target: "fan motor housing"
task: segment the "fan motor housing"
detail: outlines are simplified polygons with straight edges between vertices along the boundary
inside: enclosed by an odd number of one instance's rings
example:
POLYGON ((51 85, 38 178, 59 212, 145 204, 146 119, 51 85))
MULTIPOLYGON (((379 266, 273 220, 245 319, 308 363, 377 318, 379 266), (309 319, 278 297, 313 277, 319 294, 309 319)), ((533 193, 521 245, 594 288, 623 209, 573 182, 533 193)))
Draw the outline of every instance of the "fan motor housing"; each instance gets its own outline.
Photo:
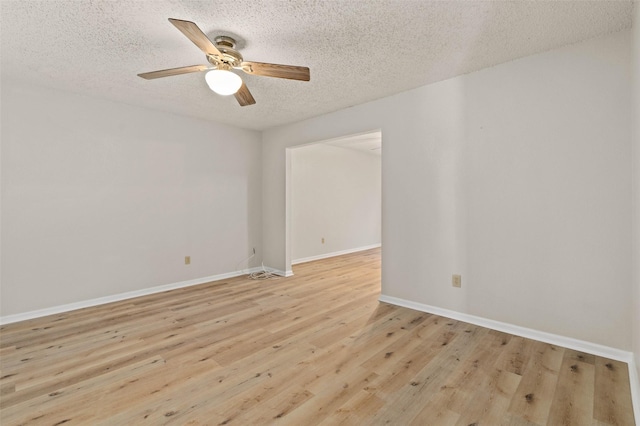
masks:
POLYGON ((218 50, 222 53, 222 57, 215 55, 207 55, 207 61, 216 66, 221 65, 225 65, 231 67, 239 67, 243 60, 242 55, 235 49, 236 43, 233 38, 226 36, 219 36, 215 38, 215 43, 218 50))

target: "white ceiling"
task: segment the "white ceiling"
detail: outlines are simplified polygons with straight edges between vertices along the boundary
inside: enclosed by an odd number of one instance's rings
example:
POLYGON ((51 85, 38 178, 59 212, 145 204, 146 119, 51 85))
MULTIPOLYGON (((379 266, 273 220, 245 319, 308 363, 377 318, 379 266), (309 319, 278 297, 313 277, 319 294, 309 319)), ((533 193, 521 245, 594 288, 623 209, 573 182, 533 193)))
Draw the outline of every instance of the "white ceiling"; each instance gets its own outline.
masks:
POLYGON ((529 55, 631 27, 632 1, 429 1, 407 0, 263 0, 205 1, 156 0, 148 1, 68 1, 0 0, 1 76, 40 85, 254 129, 262 129, 319 115, 529 55), (148 81, 136 77, 137 73, 182 66, 207 63, 202 52, 166 20, 170 17, 194 21, 210 37, 220 34, 232 35, 240 40, 241 52, 246 60, 305 66, 311 68, 311 82, 306 82, 242 75, 258 104, 240 108, 233 97, 220 97, 207 89, 203 72, 148 81))
POLYGON ((381 156, 382 150, 381 151, 382 143, 382 136, 380 131, 358 135, 339 138, 324 142, 324 144, 330 145, 343 148, 356 150, 375 155, 381 156))

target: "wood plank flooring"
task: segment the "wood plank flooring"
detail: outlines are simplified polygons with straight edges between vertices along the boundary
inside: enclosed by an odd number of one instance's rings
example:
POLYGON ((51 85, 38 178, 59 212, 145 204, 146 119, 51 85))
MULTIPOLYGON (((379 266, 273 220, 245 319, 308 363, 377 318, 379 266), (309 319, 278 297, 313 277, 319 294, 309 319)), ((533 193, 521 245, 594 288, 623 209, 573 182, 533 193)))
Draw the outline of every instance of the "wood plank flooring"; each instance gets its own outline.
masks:
POLYGON ((123 425, 127 424, 250 425, 275 424, 294 425, 634 425, 627 364, 380 302, 380 249, 297 265, 294 277, 260 281, 239 277, 4 326, 0 330, 0 423, 4 425, 123 425))

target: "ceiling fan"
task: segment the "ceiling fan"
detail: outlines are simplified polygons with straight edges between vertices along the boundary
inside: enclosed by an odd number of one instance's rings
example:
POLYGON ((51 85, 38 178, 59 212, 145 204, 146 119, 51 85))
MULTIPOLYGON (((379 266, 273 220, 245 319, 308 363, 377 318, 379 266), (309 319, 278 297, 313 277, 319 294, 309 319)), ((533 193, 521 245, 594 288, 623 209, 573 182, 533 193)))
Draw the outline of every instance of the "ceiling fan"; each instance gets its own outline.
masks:
POLYGON ((306 67, 246 61, 236 49, 236 43, 233 38, 226 36, 219 36, 215 38, 215 44, 207 37, 195 23, 183 20, 169 18, 170 22, 205 53, 207 60, 213 67, 205 65, 196 65, 148 72, 137 75, 147 80, 189 73, 207 71, 205 78, 207 83, 212 90, 221 95, 229 95, 233 94, 240 105, 245 106, 257 103, 240 77, 230 70, 235 69, 241 70, 248 74, 304 81, 310 81, 310 70, 306 67))

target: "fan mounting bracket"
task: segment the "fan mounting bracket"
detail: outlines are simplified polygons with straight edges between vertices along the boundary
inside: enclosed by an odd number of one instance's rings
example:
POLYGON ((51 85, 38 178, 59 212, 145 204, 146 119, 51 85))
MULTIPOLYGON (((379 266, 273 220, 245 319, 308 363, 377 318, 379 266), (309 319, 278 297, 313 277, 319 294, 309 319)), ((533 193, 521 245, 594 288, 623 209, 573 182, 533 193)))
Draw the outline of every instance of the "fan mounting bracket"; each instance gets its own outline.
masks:
POLYGON ((235 68, 239 67, 243 60, 242 56, 236 49, 235 51, 236 42, 233 38, 226 36, 218 36, 214 38, 215 44, 221 55, 209 54, 207 56, 208 62, 215 66, 219 66, 235 68))

